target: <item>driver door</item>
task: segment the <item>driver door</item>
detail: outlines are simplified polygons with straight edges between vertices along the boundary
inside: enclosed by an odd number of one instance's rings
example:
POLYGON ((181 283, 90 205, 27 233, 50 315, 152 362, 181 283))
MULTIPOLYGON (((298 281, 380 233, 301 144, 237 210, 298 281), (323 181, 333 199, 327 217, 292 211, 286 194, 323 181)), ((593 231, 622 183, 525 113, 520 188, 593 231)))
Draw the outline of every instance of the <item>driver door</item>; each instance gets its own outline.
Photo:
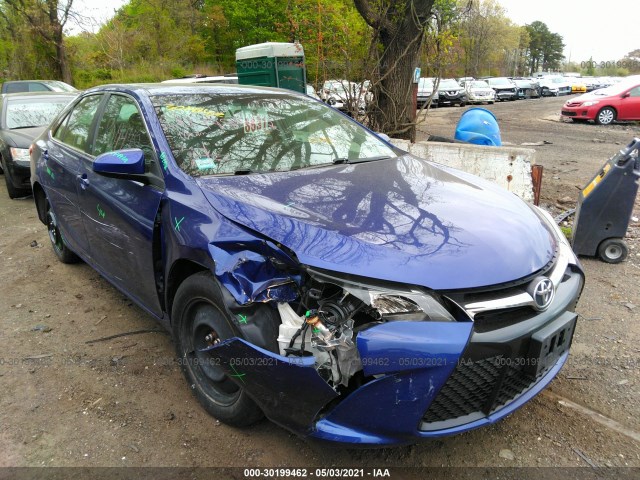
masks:
POLYGON ((162 176, 145 122, 140 109, 133 97, 112 93, 107 100, 97 126, 92 149, 92 158, 82 161, 78 189, 79 205, 86 232, 91 253, 99 269, 115 284, 157 316, 162 314, 155 281, 154 262, 159 253, 155 251, 153 242, 156 217, 163 192, 162 176), (92 171, 93 159, 102 153, 137 147, 143 150, 145 157, 145 175, 149 181, 145 183, 127 179, 110 177, 92 171))

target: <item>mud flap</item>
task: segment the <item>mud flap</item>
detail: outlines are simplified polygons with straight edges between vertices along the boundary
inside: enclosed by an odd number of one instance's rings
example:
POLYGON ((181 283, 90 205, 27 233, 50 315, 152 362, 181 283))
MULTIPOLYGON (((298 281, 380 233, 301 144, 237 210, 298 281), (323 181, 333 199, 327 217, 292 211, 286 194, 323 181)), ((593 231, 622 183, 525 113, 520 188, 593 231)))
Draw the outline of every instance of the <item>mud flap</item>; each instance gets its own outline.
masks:
POLYGON ((323 380, 314 368, 315 357, 284 357, 255 346, 239 338, 232 338, 207 349, 213 360, 224 369, 229 378, 243 388, 258 405, 270 420, 296 432, 308 432, 321 408, 339 395, 323 380))

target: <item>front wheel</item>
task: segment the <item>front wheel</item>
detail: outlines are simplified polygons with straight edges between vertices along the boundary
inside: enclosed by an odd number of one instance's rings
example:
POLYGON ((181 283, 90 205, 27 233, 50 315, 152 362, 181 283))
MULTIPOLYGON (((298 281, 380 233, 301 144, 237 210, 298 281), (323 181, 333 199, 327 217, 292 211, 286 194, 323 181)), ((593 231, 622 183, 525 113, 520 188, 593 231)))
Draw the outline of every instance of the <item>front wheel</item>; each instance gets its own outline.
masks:
POLYGON ((207 271, 188 277, 178 288, 172 310, 177 355, 185 377, 199 401, 208 413, 223 422, 238 427, 251 425, 263 417, 263 413, 242 387, 227 376, 224 369, 204 350, 226 339, 239 336, 225 310, 222 296, 218 283, 207 271))
POLYGON ((608 125, 614 122, 616 118, 616 114, 615 110, 610 107, 603 107, 597 114, 595 118, 595 122, 600 125, 608 125))
POLYGON ((614 238, 603 240, 598 248, 598 256, 605 262, 614 264, 624 261, 628 255, 628 248, 626 244, 622 239, 614 238))
POLYGON ((56 217, 51 208, 50 204, 47 201, 46 214, 46 223, 50 240, 55 254, 62 263, 69 264, 76 263, 79 261, 79 257, 69 248, 63 238, 58 225, 56 217))

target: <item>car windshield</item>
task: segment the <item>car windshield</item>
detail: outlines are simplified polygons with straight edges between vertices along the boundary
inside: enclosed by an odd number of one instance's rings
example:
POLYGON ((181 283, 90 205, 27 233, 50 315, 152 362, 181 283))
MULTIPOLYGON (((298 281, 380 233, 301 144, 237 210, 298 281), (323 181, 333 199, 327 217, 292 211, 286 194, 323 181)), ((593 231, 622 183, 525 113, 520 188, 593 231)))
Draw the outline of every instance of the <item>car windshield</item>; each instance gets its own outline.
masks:
POLYGON ((451 79, 445 79, 440 81, 439 88, 440 90, 447 89, 459 89, 460 87, 458 83, 455 80, 451 79))
POLYGON ((78 90, 66 83, 59 81, 49 81, 48 83, 51 87, 55 88, 56 91, 65 92, 74 92, 78 90))
POLYGON ((19 98, 9 99, 7 103, 5 120, 6 128, 12 129, 32 127, 48 125, 59 112, 70 102, 71 98, 67 97, 50 98, 19 98))
POLYGON ((493 78, 488 80, 488 81, 490 85, 503 86, 509 86, 513 84, 506 78, 493 78))
POLYGON ((248 93, 227 94, 185 94, 157 95, 151 98, 176 162, 183 171, 193 176, 259 172, 286 171, 348 161, 359 162, 396 156, 392 148, 358 124, 319 102, 293 96, 248 93))
POLYGON ((473 81, 471 84, 472 88, 489 88, 489 84, 483 81, 473 81))
POLYGON ((433 81, 430 79, 424 78, 420 78, 419 81, 418 88, 423 89, 432 89, 433 87, 433 81))
POLYGON ((640 81, 633 82, 627 82, 617 83, 614 85, 596 90, 592 93, 595 95, 602 96, 610 96, 622 94, 626 91, 631 88, 639 85, 640 81))

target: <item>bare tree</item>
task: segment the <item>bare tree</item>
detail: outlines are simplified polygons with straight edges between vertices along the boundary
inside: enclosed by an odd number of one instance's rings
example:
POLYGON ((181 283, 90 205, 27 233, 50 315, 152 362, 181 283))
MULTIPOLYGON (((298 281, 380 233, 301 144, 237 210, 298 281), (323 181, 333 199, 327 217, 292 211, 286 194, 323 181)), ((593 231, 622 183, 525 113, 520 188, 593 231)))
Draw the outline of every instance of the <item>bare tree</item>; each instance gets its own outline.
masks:
POLYGON ((26 20, 35 33, 40 36, 44 43, 53 47, 54 53, 53 57, 54 75, 67 83, 71 83, 71 74, 64 39, 63 29, 70 17, 72 10, 73 0, 4 0, 4 4, 26 20))
POLYGON ((420 49, 426 30, 432 17, 433 0, 354 0, 355 6, 365 21, 374 31, 370 53, 375 65, 372 75, 372 85, 375 102, 374 109, 369 114, 372 128, 396 137, 415 140, 415 108, 412 96, 412 79, 414 71, 418 64, 420 49))

